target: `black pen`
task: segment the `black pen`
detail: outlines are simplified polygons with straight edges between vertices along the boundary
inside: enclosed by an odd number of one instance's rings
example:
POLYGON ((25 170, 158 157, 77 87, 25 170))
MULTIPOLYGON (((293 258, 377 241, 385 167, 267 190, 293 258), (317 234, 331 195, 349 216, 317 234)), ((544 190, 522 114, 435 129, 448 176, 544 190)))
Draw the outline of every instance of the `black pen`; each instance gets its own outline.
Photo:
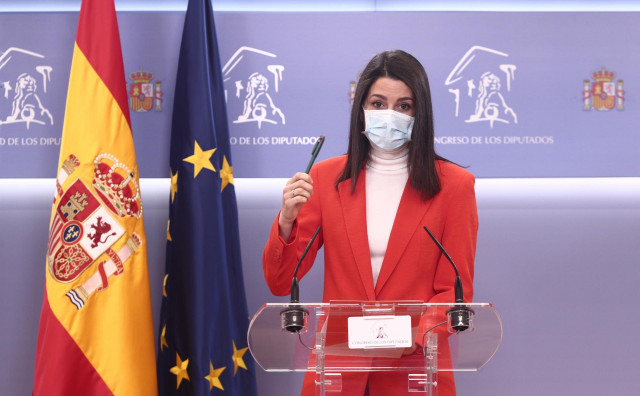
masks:
POLYGON ((312 152, 312 156, 307 166, 305 173, 307 174, 310 172, 311 168, 314 163, 317 156, 320 150, 325 139, 325 135, 321 135, 318 139, 315 144, 312 152))

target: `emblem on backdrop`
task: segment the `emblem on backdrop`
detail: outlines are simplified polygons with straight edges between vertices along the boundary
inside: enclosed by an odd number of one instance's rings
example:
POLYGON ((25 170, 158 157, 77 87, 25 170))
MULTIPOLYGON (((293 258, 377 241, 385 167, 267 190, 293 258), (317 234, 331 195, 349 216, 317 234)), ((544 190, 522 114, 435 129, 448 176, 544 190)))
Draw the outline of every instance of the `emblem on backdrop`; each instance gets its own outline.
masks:
POLYGON ((518 120, 516 111, 509 104, 509 98, 515 78, 516 65, 510 62, 508 53, 481 46, 473 46, 460 58, 447 77, 445 84, 452 96, 455 117, 463 118, 466 123, 488 123, 492 128, 495 123, 517 124, 518 120))
POLYGON ((237 124, 246 123, 255 123, 260 130, 264 123, 277 125, 286 123, 285 114, 278 105, 278 97, 285 67, 276 61, 277 55, 269 52, 254 48, 243 46, 238 49, 224 65, 222 71, 225 84, 225 97, 229 116, 233 123, 237 124))
POLYGON ((136 112, 147 112, 153 109, 156 111, 162 111, 162 97, 163 93, 161 89, 161 82, 157 80, 153 82, 153 73, 146 71, 144 71, 141 67, 140 70, 129 74, 129 79, 133 82, 129 84, 128 92, 130 108, 136 112))
POLYGON ((616 73, 603 67, 599 70, 593 72, 591 76, 594 81, 584 80, 583 101, 583 110, 611 111, 615 106, 615 110, 624 110, 624 99, 623 80, 614 81, 616 73))
POLYGON ((54 125, 53 117, 47 106, 47 85, 51 80, 52 65, 48 65, 44 55, 26 49, 11 47, 0 53, 0 129, 3 125, 14 124, 24 124, 27 130, 32 124, 47 125, 54 125))

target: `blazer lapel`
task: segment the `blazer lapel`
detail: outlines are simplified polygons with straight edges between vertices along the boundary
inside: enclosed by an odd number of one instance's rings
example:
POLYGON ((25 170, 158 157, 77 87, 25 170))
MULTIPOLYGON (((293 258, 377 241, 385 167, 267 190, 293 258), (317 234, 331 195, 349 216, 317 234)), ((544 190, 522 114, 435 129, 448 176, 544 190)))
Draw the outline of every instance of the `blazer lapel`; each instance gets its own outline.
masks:
POLYGON ((365 172, 361 172, 356 185, 355 193, 351 194, 351 180, 342 181, 338 186, 339 195, 349 241, 361 279, 366 291, 369 300, 375 300, 371 262, 368 240, 366 221, 366 204, 365 181, 365 172))
POLYGON ((380 292, 396 267, 412 236, 420 225, 432 201, 425 203, 421 198, 420 193, 410 186, 410 181, 407 181, 396 215, 389 239, 384 259, 375 289, 376 295, 380 292))

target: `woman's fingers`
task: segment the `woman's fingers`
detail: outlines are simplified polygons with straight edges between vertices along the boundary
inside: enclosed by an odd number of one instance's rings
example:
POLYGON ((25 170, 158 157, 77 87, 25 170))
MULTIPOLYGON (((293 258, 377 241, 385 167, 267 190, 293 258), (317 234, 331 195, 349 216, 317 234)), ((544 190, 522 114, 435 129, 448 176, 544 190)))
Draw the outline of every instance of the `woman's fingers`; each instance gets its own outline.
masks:
POLYGON ((283 189, 283 194, 281 215, 281 219, 289 223, 293 223, 300 209, 310 198, 313 192, 312 179, 308 174, 302 173, 296 173, 287 183, 283 189))

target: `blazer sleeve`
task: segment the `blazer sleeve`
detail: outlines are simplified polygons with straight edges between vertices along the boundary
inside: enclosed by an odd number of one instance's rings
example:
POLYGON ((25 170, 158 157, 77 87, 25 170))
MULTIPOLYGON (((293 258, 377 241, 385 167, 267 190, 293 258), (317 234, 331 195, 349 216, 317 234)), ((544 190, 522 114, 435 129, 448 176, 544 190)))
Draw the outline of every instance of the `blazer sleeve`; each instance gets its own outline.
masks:
MULTIPOLYGON (((272 294, 279 296, 284 296, 290 294, 291 284, 296 265, 316 230, 321 224, 321 203, 322 184, 318 172, 317 166, 314 166, 310 172, 313 183, 314 192, 309 200, 301 209, 294 223, 289 241, 285 241, 279 234, 279 212, 272 226, 263 253, 262 263, 266 282, 272 294)), ((322 229, 309 250, 298 271, 298 279, 302 278, 311 268, 314 262, 317 252, 323 243, 322 229)))

